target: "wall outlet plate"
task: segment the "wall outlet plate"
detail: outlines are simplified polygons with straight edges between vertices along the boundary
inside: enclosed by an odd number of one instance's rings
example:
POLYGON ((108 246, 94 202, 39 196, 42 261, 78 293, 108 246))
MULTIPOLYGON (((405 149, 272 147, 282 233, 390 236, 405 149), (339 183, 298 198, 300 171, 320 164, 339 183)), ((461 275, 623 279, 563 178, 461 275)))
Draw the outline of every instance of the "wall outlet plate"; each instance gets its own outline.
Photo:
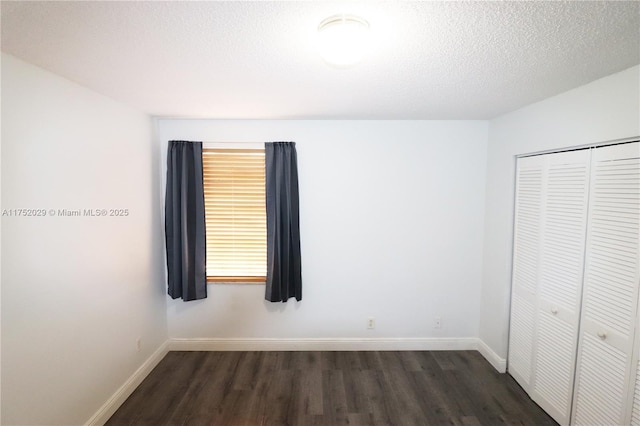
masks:
POLYGON ((367 321, 367 329, 375 329, 375 318, 373 317, 369 317, 367 321))

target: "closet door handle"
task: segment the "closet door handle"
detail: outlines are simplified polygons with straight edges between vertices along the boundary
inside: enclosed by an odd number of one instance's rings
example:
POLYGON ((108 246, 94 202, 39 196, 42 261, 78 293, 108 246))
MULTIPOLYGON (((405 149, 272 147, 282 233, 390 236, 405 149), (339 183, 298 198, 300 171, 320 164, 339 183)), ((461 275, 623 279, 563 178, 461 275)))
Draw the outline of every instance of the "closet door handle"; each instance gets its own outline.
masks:
POLYGON ((554 316, 555 315, 558 313, 558 309, 556 308, 551 308, 551 312, 554 316))
POLYGON ((598 334, 597 335, 600 339, 605 340, 607 338, 607 334, 605 332, 601 331, 600 331, 596 333, 598 334))

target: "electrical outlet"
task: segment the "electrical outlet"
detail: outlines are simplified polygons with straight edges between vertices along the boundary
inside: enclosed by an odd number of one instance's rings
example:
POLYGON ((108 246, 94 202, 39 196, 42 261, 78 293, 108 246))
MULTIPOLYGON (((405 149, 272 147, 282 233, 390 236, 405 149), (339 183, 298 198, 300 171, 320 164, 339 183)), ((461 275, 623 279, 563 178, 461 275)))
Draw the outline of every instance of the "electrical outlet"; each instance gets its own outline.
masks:
POLYGON ((369 317, 367 321, 367 328, 370 329, 375 329, 375 318, 373 317, 369 317))
POLYGON ((434 320, 434 328, 438 329, 442 327, 442 322, 441 317, 435 317, 434 320))
POLYGON ((136 340, 136 345, 137 351, 140 351, 142 343, 141 338, 142 337, 138 337, 136 340))

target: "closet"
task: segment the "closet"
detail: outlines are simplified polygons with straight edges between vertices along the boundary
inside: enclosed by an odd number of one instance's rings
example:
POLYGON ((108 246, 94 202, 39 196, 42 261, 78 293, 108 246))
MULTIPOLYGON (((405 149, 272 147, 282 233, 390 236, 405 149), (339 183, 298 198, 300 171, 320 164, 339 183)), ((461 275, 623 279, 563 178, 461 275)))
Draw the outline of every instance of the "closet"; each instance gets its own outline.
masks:
POLYGON ((640 282, 640 141, 621 144, 525 157, 517 159, 511 314, 509 340, 508 371, 533 399, 559 423, 581 425, 604 424, 640 424, 640 328, 638 324, 638 292, 640 282))

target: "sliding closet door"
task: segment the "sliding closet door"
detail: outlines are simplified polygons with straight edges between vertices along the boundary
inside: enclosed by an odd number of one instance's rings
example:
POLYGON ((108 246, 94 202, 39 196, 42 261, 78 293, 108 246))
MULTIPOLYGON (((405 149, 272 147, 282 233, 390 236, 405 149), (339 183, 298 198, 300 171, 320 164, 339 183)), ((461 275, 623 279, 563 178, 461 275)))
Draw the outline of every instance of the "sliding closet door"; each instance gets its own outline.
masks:
POLYGON ((632 360, 638 299, 640 242, 640 143, 631 143, 594 149, 591 178, 583 303, 572 422, 579 425, 594 424, 622 424, 629 420, 627 397, 632 390, 631 382, 636 376, 636 369, 632 360))
POLYGON ((542 202, 543 214, 539 283, 539 293, 536 316, 536 332, 534 338, 534 367, 531 397, 560 424, 568 424, 570 418, 582 290, 585 240, 589 189, 590 149, 543 155, 546 162, 545 172, 546 176, 542 202))
POLYGON ((514 242, 511 311, 509 342, 508 371, 528 393, 532 376, 533 356, 532 358, 534 335, 536 306, 537 302, 540 244, 540 237, 542 218, 542 203, 544 158, 538 156, 534 157, 519 158, 517 163, 514 242))

